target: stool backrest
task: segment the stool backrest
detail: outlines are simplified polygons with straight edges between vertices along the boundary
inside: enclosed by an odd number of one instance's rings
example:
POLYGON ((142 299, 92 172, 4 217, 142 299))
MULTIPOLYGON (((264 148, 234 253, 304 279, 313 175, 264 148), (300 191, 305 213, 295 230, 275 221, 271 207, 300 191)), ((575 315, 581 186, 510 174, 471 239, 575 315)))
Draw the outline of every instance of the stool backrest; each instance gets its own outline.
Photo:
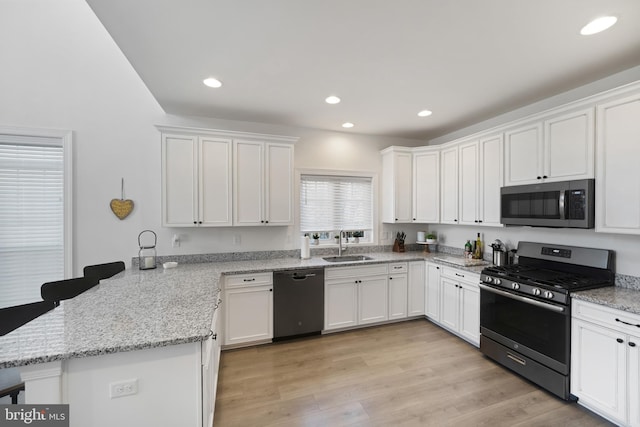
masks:
POLYGON ((38 302, 4 308, 0 309, 0 336, 5 335, 45 313, 55 308, 55 302, 51 301, 41 301, 38 302))
POLYGON ((99 283, 99 279, 92 277, 81 277, 77 278, 44 283, 41 288, 41 295, 44 300, 58 302, 62 300, 70 299, 80 294, 93 287, 99 283))
POLYGON ((114 262, 87 266, 83 268, 83 275, 86 277, 96 277, 100 280, 106 279, 112 277, 120 272, 125 270, 125 265, 123 261, 118 261, 114 262))

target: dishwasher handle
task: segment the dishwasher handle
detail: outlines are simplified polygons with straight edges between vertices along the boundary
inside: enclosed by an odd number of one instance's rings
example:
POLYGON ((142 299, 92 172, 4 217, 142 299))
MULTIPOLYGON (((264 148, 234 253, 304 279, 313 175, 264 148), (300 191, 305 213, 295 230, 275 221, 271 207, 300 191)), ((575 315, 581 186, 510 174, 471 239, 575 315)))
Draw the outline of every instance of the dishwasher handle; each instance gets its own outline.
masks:
POLYGON ((291 278, 294 280, 304 280, 311 277, 315 277, 317 275, 314 273, 309 273, 302 275, 298 275, 295 273, 291 275, 291 278))

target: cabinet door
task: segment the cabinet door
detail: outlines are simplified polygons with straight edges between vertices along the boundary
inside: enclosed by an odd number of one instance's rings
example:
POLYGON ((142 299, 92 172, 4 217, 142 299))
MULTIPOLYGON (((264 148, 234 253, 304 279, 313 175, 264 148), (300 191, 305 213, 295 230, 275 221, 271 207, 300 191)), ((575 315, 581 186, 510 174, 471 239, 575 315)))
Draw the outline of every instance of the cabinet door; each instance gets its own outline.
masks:
POLYGON ((439 161, 440 155, 439 151, 433 151, 429 152, 418 152, 413 154, 413 217, 415 222, 422 223, 438 223, 440 216, 440 176, 439 161))
POLYGON ((198 146, 199 152, 199 186, 198 221, 201 226, 232 226, 232 176, 231 172, 232 140, 210 137, 200 137, 198 146))
POLYGON ((325 329, 328 330, 356 326, 358 319, 357 314, 358 298, 357 296, 358 286, 355 280, 347 280, 328 284, 325 284, 325 329))
POLYGON ((478 207, 477 202, 479 198, 479 184, 478 179, 479 155, 478 142, 475 141, 459 145, 459 219, 458 223, 474 225, 478 223, 478 207))
POLYGON ((263 206, 264 184, 263 180, 264 174, 264 144, 260 142, 238 140, 234 140, 233 144, 234 172, 233 190, 234 208, 234 225, 259 225, 264 224, 263 206))
POLYGON ((640 336, 628 336, 628 370, 627 374, 628 382, 629 420, 630 425, 635 427, 640 426, 640 336))
POLYGON ((440 268, 438 265, 427 263, 426 268, 426 278, 425 313, 427 317, 437 322, 440 322, 440 268))
POLYGON ((408 284, 408 278, 407 274, 400 274, 389 276, 388 289, 388 320, 407 318, 407 306, 408 284))
POLYGON ((425 262, 423 261, 408 262, 408 285, 407 308, 407 316, 417 316, 425 314, 425 291, 426 287, 425 278, 425 262))
POLYGON ((454 331, 458 331, 459 325, 458 326, 459 318, 459 287, 458 282, 442 277, 440 278, 440 296, 441 300, 440 309, 440 323, 444 326, 454 331))
POLYGON ((626 421, 626 358, 627 346, 625 340, 625 335, 608 328, 601 327, 591 323, 575 319, 572 321, 571 382, 571 393, 578 397, 583 404, 605 414, 622 423, 626 421))
POLYGON ((458 224, 458 147, 456 146, 441 151, 441 223, 458 224))
POLYGON ((640 157, 640 145, 637 140, 640 133, 640 94, 597 106, 598 130, 597 140, 596 201, 596 231, 613 233, 640 234, 640 184, 640 169, 637 162, 640 157))
POLYGON ((197 137, 189 136, 162 134, 162 187, 163 191, 162 210, 162 216, 163 226, 172 227, 185 227, 197 225, 198 197, 197 152, 197 137))
POLYGON ((546 181, 556 181, 593 178, 594 174, 594 119, 593 108, 591 108, 544 121, 544 169, 543 176, 547 176, 546 181))
POLYGON ((395 177, 394 181, 395 205, 396 222, 412 222, 413 218, 412 203, 412 157, 411 153, 394 153, 394 173, 395 177))
POLYGON ((388 319, 388 298, 387 294, 388 290, 387 279, 386 275, 381 277, 373 277, 363 278, 360 282, 358 288, 358 324, 365 324, 383 321, 388 319))
POLYGON ((493 226, 500 226, 501 203, 500 198, 500 189, 503 185, 503 139, 502 134, 485 138, 480 140, 479 203, 478 202, 479 220, 482 225, 493 226))
POLYGON ((543 174, 542 167, 543 158, 542 129, 541 122, 526 126, 505 132, 505 185, 517 185, 540 182, 539 176, 541 179, 543 174))
POLYGON ((480 293, 477 285, 469 283, 459 282, 459 308, 460 312, 459 329, 459 334, 477 346, 479 346, 480 330, 480 293))
POLYGON ((266 193, 265 197, 266 203, 265 209, 266 215, 264 219, 266 224, 275 225, 293 225, 293 189, 294 185, 293 168, 293 146, 286 144, 267 143, 266 148, 266 193))
POLYGON ((269 339, 273 338, 273 298, 272 286, 258 286, 252 287, 230 289, 225 291, 224 305, 225 317, 225 344, 229 345, 269 339))

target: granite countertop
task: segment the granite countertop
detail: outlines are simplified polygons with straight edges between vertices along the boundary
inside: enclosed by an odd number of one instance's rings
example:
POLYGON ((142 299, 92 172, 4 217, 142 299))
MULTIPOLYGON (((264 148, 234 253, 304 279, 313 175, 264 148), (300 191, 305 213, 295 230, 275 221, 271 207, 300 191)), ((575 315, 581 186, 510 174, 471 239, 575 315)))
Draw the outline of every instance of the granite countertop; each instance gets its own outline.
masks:
MULTIPOLYGON (((148 270, 129 269, 109 279, 103 281, 97 286, 70 300, 62 301, 59 307, 10 333, 0 338, 0 368, 27 365, 59 360, 164 346, 204 340, 209 336, 211 322, 219 295, 219 283, 221 275, 251 273, 313 267, 335 267, 421 260, 448 264, 434 259, 440 254, 417 252, 401 253, 384 252, 367 254, 374 259, 365 261, 330 263, 319 257, 309 259, 289 258, 243 261, 216 262, 196 264, 180 264, 177 268, 148 270)), ((455 264, 449 264, 453 267, 479 274, 483 266, 466 267, 455 264)))
POLYGON ((626 288, 618 286, 613 286, 609 287, 601 288, 571 293, 573 298, 586 301, 616 309, 640 315, 640 290, 631 288, 626 288))

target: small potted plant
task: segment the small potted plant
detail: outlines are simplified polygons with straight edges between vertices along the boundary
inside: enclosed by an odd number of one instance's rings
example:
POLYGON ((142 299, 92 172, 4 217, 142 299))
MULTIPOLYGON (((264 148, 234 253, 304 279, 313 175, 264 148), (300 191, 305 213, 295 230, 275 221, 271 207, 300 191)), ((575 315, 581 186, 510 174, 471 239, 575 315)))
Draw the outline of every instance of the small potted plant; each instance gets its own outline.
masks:
POLYGON ((340 240, 340 234, 339 232, 334 235, 334 239, 336 244, 339 244, 340 240))
POLYGON ((359 243, 359 239, 362 237, 364 237, 364 235, 363 231, 354 231, 353 234, 354 243, 359 243))
POLYGON ((312 234, 312 239, 311 243, 314 245, 319 245, 319 232, 318 234, 317 232, 312 234))
POLYGON ((426 243, 429 244, 433 244, 437 243, 437 238, 435 234, 429 233, 426 237, 426 243))

